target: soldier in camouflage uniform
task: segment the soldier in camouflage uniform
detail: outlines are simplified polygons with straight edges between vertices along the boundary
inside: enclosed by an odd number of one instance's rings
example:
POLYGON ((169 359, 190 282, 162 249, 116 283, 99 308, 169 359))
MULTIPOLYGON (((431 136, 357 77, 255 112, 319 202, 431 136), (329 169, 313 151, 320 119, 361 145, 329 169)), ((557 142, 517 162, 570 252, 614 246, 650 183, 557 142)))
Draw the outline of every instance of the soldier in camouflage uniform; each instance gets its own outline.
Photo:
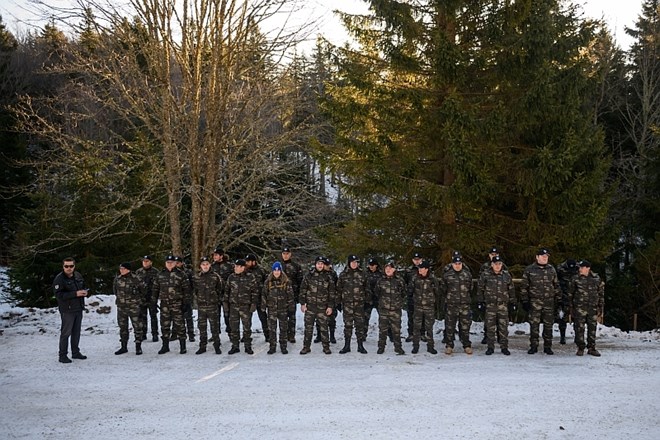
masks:
POLYGON ((153 286, 154 280, 158 274, 158 270, 152 266, 153 257, 147 255, 142 258, 142 267, 135 272, 141 279, 146 289, 146 305, 141 309, 140 316, 143 330, 143 340, 146 338, 148 319, 147 315, 149 315, 153 342, 158 342, 158 298, 153 295, 153 286))
POLYGON ((283 268, 281 262, 275 262, 272 266, 272 271, 267 277, 262 289, 262 293, 261 306, 267 310, 269 325, 269 332, 270 336, 269 341, 270 346, 268 354, 272 354, 276 353, 277 335, 277 326, 279 320, 279 341, 282 354, 288 354, 287 345, 287 340, 289 320, 291 310, 295 311, 293 284, 287 274, 283 272, 283 268))
POLYGON ((540 322, 543 321, 543 331, 544 353, 550 355, 554 354, 552 350, 552 334, 556 303, 561 300, 561 292, 556 271, 554 267, 548 263, 550 253, 547 249, 543 248, 536 253, 536 262, 526 267, 522 276, 521 289, 521 295, 524 309, 529 312, 530 332, 530 344, 529 355, 538 352, 540 322))
POLYGON ((130 320, 134 330, 136 349, 136 355, 142 355, 141 343, 143 336, 144 329, 140 317, 140 312, 146 303, 146 290, 141 278, 137 275, 131 272, 131 263, 121 263, 119 269, 119 274, 113 279, 113 292, 116 297, 117 315, 117 320, 120 331, 120 338, 121 348, 115 352, 115 355, 121 355, 128 351, 127 346, 129 335, 128 321, 130 320))
POLYGON ((445 354, 451 355, 454 347, 454 339, 456 323, 459 322, 459 336, 465 353, 469 355, 472 354, 471 342, 469 338, 469 333, 472 321, 470 307, 471 303, 472 281, 472 275, 467 265, 463 264, 463 260, 461 256, 454 256, 449 270, 444 271, 440 283, 440 288, 441 294, 444 299, 445 309, 445 354))
MULTIPOLYGON (((444 295, 441 295, 439 304, 441 313, 443 316, 446 315, 446 306, 445 301, 446 299, 444 295)), ((453 261, 444 266, 442 273, 443 275, 448 272, 453 270, 453 261)), ((443 336, 442 343, 446 346, 448 342, 446 325, 444 330, 443 328, 443 336)), ((457 257, 462 259, 462 255, 460 251, 454 250, 451 255, 452 260, 457 257)), ((462 264, 462 270, 469 274, 470 277, 472 277, 471 270, 467 264, 462 264)), ((458 324, 458 332, 460 335, 461 329, 461 319, 455 321, 455 323, 458 324)), ((453 332, 454 338, 455 340, 456 330, 455 327, 453 332)), ((442 278, 438 279, 441 283, 442 278)))
POLYGON ((360 269, 358 256, 354 255, 349 255, 347 262, 347 267, 338 278, 337 285, 337 290, 338 304, 341 304, 343 310, 344 334, 345 345, 338 353, 343 354, 350 352, 351 340, 354 327, 359 353, 366 354, 367 352, 363 345, 365 338, 365 330, 364 315, 365 305, 371 301, 368 290, 367 277, 360 269))
POLYGON ((573 277, 578 274, 578 267, 576 261, 572 259, 568 259, 556 267, 559 284, 562 291, 562 298, 558 308, 555 320, 558 324, 560 335, 560 344, 566 344, 566 337, 565 337, 568 319, 571 313, 570 306, 569 294, 568 292, 570 283, 573 277))
POLYGON ((504 355, 510 355, 508 348, 508 333, 509 311, 515 310, 516 302, 515 289, 512 278, 509 272, 503 269, 504 264, 500 256, 497 255, 493 257, 490 270, 482 272, 478 282, 478 294, 479 308, 485 311, 485 325, 488 345, 486 355, 491 355, 494 353, 495 333, 499 333, 497 339, 500 345, 501 351, 504 355))
MULTIPOLYGON (((332 313, 327 317, 327 321, 329 333, 329 339, 330 343, 336 344, 337 343, 335 335, 336 327, 336 319, 340 310, 341 312, 341 304, 336 304, 332 309, 332 313)), ((336 288, 336 285, 338 280, 338 276, 335 270, 333 269, 332 264, 330 259, 325 256, 323 261, 324 265, 324 270, 329 273, 336 288)), ((314 338, 314 343, 318 343, 322 341, 321 340, 320 323, 317 321, 316 325, 317 335, 315 339, 314 338)))
MULTIPOLYGON (((407 299, 406 303, 407 321, 407 327, 408 335, 405 342, 411 342, 413 339, 414 315, 414 303, 411 291, 407 288, 407 299)), ((403 273, 403 280, 406 286, 409 286, 413 278, 418 274, 418 267, 422 261, 422 257, 420 253, 414 253, 412 259, 412 266, 408 267, 403 273)), ((423 335, 423 340, 426 341, 426 334, 423 335)), ((424 330, 426 328, 423 324, 424 330)))
POLYGON ((574 324, 575 338, 575 342, 578 347, 576 355, 580 356, 584 355, 585 341, 584 342, 585 322, 587 327, 587 342, 586 346, 588 354, 597 357, 601 355, 595 346, 598 315, 602 314, 604 303, 604 285, 599 276, 591 271, 591 263, 586 260, 582 260, 579 264, 579 273, 572 278, 569 288, 569 294, 572 305, 574 324))
MULTIPOLYGON (((183 310, 183 314, 186 328, 190 343, 191 342, 195 342, 195 337, 193 317, 193 306, 192 301, 190 302, 184 303, 183 310)), ((176 268, 182 272, 186 277, 190 285, 191 293, 193 286, 193 271, 186 267, 183 257, 179 256, 176 256, 176 268)))
POLYGON ((289 311, 288 318, 288 333, 287 338, 289 343, 295 343, 296 325, 296 306, 299 302, 300 286, 303 276, 302 266, 291 258, 292 253, 290 247, 284 247, 281 252, 282 260, 282 269, 289 279, 293 289, 294 295, 294 305, 293 309, 289 311))
POLYGON ((176 269, 176 263, 174 255, 167 255, 165 263, 165 268, 159 272, 154 282, 153 292, 160 300, 160 320, 163 345, 157 354, 163 354, 169 352, 169 341, 173 338, 178 338, 180 343, 180 354, 186 354, 186 333, 183 315, 183 308, 186 303, 191 303, 192 299, 192 292, 191 285, 186 275, 181 271, 176 269))
POLYGON ((366 272, 367 280, 367 302, 365 305, 365 311, 364 326, 365 324, 364 335, 367 338, 369 325, 373 309, 377 308, 378 302, 377 298, 374 292, 376 283, 383 275, 378 262, 375 258, 369 258, 366 272))
MULTIPOLYGON (((220 276, 225 284, 230 274, 234 272, 232 264, 228 261, 224 251, 220 246, 213 250, 211 269, 220 276)), ((218 311, 218 320, 219 326, 223 315, 224 318, 226 333, 230 334, 229 323, 229 310, 223 309, 222 304, 219 304, 218 311)))
MULTIPOLYGON (((494 246, 490 248, 487 261, 482 264, 480 268, 479 275, 479 279, 482 274, 491 270, 491 266, 492 260, 495 256, 500 256, 499 248, 494 246)), ((485 316, 483 320, 484 323, 482 344, 487 344, 488 340, 486 333, 486 327, 485 316)), ((508 267, 503 262, 503 270, 508 271, 508 267)), ((499 339, 500 332, 498 328, 497 335, 499 339)), ((498 344, 500 342, 498 338, 498 344)))
POLYGON ((416 354, 419 350, 420 336, 422 332, 422 322, 426 323, 423 331, 428 335, 427 344, 427 351, 432 354, 437 354, 437 350, 434 348, 433 327, 435 320, 435 315, 436 305, 439 299, 439 283, 435 276, 430 273, 430 264, 427 260, 423 260, 418 267, 418 274, 414 276, 408 288, 410 291, 409 295, 413 296, 414 308, 413 345, 412 353, 416 354))
POLYGON ((203 257, 200 262, 200 271, 193 276, 193 286, 194 296, 197 302, 198 312, 198 326, 200 338, 200 344, 196 354, 201 354, 205 352, 208 341, 207 326, 208 321, 210 324, 214 349, 216 354, 221 354, 220 327, 217 317, 219 306, 223 300, 225 283, 219 275, 211 269, 211 263, 207 257, 203 257))
POLYGON ((229 276, 226 285, 224 304, 225 309, 229 309, 230 315, 230 336, 232 347, 229 352, 230 355, 240 352, 239 345, 241 339, 244 343, 245 353, 253 355, 251 334, 252 316, 256 309, 260 294, 260 287, 255 276, 247 272, 246 261, 241 259, 235 261, 234 268, 234 273, 229 276), (240 323, 243 327, 243 338, 241 338, 240 331, 240 323))
POLYGON ((378 299, 379 327, 379 337, 377 354, 383 354, 386 344, 388 328, 392 330, 393 340, 395 351, 398 355, 406 354, 401 345, 401 313, 404 301, 406 297, 406 288, 403 280, 396 275, 396 267, 394 262, 388 262, 385 266, 385 275, 376 282, 375 293, 378 299))
MULTIPOLYGON (((248 254, 245 259, 247 265, 245 270, 254 277, 260 289, 269 274, 269 272, 262 267, 258 265, 256 256, 253 254, 248 254)), ((259 293, 257 301, 257 314, 262 326, 262 329, 266 342, 269 342, 269 336, 268 318, 266 308, 261 305, 261 296, 259 293)))
POLYGON ((324 354, 332 354, 329 346, 328 327, 328 316, 332 315, 336 302, 336 288, 335 283, 330 272, 325 269, 325 257, 320 256, 315 259, 315 266, 313 270, 305 275, 301 284, 300 293, 301 310, 304 314, 304 319, 305 329, 304 334, 303 347, 300 354, 304 355, 310 352, 315 321, 319 326, 319 332, 323 348, 324 354))

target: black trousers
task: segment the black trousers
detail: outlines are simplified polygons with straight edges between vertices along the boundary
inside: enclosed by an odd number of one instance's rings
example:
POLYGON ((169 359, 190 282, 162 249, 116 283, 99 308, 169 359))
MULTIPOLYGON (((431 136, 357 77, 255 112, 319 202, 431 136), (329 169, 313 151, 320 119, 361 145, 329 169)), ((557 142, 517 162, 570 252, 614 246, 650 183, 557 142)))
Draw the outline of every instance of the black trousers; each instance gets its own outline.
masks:
POLYGON ((69 338, 71 339, 71 350, 72 354, 76 354, 80 353, 79 344, 81 329, 81 325, 83 312, 82 311, 75 312, 60 312, 61 320, 61 331, 59 345, 59 356, 65 356, 68 354, 69 338))

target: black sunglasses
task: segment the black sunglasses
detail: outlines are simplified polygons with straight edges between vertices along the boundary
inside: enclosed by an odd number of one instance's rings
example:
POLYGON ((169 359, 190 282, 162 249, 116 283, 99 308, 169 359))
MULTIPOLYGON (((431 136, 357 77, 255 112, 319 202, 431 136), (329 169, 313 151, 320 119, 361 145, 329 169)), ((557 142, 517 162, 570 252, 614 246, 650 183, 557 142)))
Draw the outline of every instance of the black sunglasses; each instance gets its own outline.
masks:
POLYGON ((73 268, 76 266, 74 265, 63 265, 64 268, 73 268))

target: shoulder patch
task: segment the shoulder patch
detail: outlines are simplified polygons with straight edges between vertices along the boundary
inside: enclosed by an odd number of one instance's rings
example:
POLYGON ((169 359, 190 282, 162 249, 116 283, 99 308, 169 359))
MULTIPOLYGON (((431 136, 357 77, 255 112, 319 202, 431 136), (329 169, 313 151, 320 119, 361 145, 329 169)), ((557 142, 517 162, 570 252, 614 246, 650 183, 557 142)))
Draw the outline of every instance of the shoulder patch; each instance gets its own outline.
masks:
POLYGON ((60 286, 59 285, 55 285, 55 289, 59 289, 60 286))

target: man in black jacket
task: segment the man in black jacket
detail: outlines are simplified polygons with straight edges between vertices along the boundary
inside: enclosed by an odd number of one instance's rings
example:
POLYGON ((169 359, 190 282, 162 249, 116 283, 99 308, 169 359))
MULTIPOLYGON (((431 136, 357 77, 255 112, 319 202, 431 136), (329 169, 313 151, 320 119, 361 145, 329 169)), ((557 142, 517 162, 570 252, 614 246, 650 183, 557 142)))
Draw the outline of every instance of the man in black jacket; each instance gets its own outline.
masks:
POLYGON ((71 257, 63 259, 63 271, 56 276, 53 282, 53 290, 57 300, 62 323, 59 346, 59 362, 64 363, 72 363, 71 359, 67 356, 68 352, 69 338, 71 339, 71 346, 72 358, 83 360, 88 358, 80 353, 79 344, 81 329, 82 316, 84 307, 84 299, 88 293, 82 276, 79 272, 75 271, 75 260, 71 257))

